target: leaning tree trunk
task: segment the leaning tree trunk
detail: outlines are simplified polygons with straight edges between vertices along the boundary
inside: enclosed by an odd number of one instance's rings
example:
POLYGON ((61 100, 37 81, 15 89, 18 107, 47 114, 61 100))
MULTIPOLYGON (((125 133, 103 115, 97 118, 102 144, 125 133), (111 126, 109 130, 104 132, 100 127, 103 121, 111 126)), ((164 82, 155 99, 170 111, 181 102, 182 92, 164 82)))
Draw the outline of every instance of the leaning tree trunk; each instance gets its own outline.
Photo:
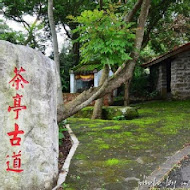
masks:
POLYGON ((76 113, 83 108, 91 103, 92 101, 102 97, 109 93, 113 92, 112 91, 120 86, 128 80, 132 78, 134 69, 137 61, 139 57, 139 54, 141 47, 144 34, 144 31, 147 18, 150 6, 150 0, 144 0, 141 6, 141 11, 140 13, 138 26, 136 32, 136 36, 135 40, 134 49, 132 53, 131 54, 132 60, 127 61, 120 67, 119 68, 113 76, 104 81, 104 82, 101 86, 94 88, 90 88, 89 90, 85 91, 78 96, 77 96, 75 100, 72 101, 65 105, 65 108, 63 114, 63 119, 65 119, 71 116, 76 113))
POLYGON ((48 0, 48 17, 51 30, 52 38, 53 42, 54 60, 55 61, 58 73, 57 78, 58 85, 57 100, 57 121, 59 122, 61 121, 63 117, 62 118, 63 112, 63 100, 62 89, 60 75, 60 65, 59 54, 58 47, 57 34, 56 32, 54 19, 53 14, 53 0, 48 0))
MULTIPOLYGON (((94 109, 93 110, 92 119, 101 119, 102 117, 102 109, 104 97, 101 98, 95 101, 94 109)), ((105 65, 105 67, 102 72, 102 74, 99 85, 103 85, 104 81, 108 78, 109 73, 109 69, 108 65, 105 65)))

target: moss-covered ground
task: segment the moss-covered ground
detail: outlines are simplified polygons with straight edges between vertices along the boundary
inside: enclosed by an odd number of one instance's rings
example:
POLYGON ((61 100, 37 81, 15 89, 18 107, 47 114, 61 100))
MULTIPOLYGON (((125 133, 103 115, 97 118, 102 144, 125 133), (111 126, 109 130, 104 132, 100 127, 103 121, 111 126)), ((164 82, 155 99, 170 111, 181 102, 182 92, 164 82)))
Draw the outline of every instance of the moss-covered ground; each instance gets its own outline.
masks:
POLYGON ((139 109, 139 113, 140 117, 136 119, 124 121, 116 121, 96 120, 73 118, 69 119, 70 126, 79 140, 80 144, 72 160, 69 173, 66 181, 64 185, 64 190, 131 190, 138 186, 137 180, 143 180, 143 176, 147 176, 170 156, 178 150, 182 148, 185 144, 190 142, 190 101, 154 101, 136 105, 139 109))

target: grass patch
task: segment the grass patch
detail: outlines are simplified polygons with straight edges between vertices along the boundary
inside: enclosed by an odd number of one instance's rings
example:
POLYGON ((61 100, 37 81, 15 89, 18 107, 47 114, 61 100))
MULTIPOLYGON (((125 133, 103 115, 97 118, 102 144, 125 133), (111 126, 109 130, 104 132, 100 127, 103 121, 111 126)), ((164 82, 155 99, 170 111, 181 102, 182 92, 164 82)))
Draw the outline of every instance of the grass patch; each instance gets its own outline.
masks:
POLYGON ((122 186, 133 189, 137 186, 137 182, 131 183, 126 182, 124 179, 132 177, 138 178, 142 180, 143 175, 147 176, 172 154, 183 147, 183 145, 190 142, 190 116, 190 101, 175 101, 171 102, 163 101, 154 101, 136 105, 139 109, 139 113, 140 117, 132 120, 108 120, 96 120, 76 118, 70 118, 69 120, 70 126, 79 140, 80 144, 74 157, 73 158, 69 174, 66 181, 69 187, 75 190, 81 189, 92 189, 102 187, 106 189, 110 189, 110 185, 119 189, 118 183, 122 183, 122 186), (81 176, 79 180, 71 177, 72 175, 81 176))

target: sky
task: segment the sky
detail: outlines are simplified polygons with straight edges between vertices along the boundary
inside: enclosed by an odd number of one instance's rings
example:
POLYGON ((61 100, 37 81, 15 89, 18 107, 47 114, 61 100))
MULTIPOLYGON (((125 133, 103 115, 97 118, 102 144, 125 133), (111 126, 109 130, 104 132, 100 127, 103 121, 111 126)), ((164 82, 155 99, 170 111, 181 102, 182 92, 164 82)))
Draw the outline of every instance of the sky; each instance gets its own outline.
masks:
MULTIPOLYGON (((9 20, 3 17, 3 14, 0 14, 0 19, 4 19, 2 20, 6 21, 6 24, 15 31, 23 31, 21 32, 26 33, 26 29, 24 29, 23 25, 20 23, 16 22, 12 20, 9 20)), ((63 27, 59 26, 58 25, 59 29, 60 30, 56 30, 60 32, 57 33, 58 40, 59 52, 61 52, 61 50, 64 44, 67 45, 68 43, 66 39, 65 29, 64 31, 63 27)), ((52 44, 51 40, 49 40, 45 42, 46 49, 45 54, 47 56, 48 56, 52 53, 53 47, 52 49, 52 44)), ((30 24, 31 24, 35 21, 35 17, 29 16, 31 15, 27 15, 23 17, 26 22, 30 24)), ((39 22, 40 24, 40 21, 39 22)))

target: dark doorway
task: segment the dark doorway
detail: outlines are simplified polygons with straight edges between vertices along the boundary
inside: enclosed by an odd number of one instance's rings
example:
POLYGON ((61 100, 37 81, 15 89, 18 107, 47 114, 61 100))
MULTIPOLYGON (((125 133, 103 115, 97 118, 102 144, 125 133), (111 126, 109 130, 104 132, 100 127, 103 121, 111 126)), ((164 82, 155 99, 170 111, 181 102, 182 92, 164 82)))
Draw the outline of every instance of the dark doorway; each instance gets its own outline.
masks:
POLYGON ((166 69, 167 83, 167 93, 170 93, 171 91, 171 61, 168 61, 166 64, 166 69))

